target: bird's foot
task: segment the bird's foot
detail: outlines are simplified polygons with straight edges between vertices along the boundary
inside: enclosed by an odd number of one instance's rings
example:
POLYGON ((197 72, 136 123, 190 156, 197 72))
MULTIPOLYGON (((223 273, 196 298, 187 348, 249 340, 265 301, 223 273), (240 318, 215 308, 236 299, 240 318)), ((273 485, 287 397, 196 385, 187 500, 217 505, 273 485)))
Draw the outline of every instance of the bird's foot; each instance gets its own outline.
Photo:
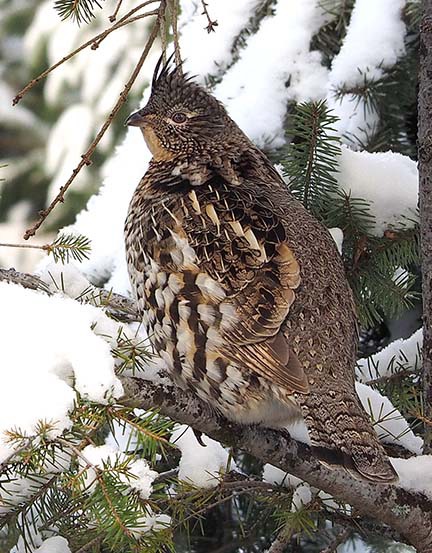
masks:
POLYGON ((207 447, 202 440, 202 432, 197 430, 193 428, 192 429, 194 434, 199 444, 203 447, 207 447))

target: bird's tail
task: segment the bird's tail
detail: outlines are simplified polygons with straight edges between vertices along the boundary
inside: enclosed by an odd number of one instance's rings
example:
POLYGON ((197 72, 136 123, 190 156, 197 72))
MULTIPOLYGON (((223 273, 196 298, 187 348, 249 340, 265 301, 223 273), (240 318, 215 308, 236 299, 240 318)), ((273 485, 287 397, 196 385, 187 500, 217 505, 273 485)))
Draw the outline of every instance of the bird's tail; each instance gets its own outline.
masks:
POLYGON ((322 397, 311 393, 302 407, 303 415, 308 428, 313 452, 321 460, 329 464, 342 465, 367 480, 375 482, 386 483, 395 482, 398 478, 397 474, 390 462, 366 414, 356 396, 339 394, 334 397, 327 397, 323 406, 322 397))

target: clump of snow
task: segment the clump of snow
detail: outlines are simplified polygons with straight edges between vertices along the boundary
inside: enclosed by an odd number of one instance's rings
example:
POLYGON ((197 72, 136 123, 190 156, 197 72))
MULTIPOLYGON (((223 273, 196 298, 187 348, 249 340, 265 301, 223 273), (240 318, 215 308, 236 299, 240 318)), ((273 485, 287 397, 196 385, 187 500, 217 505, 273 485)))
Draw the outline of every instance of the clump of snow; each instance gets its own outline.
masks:
POLYGON ((357 0, 353 9, 347 31, 340 50, 333 60, 328 79, 328 87, 327 100, 329 105, 340 119, 335 125, 336 129, 354 148, 357 144, 353 135, 363 142, 367 142, 369 137, 375 133, 378 120, 378 115, 374 107, 350 93, 346 94, 340 99, 336 99, 334 95, 335 90, 345 87, 350 88, 364 85, 364 79, 371 80, 376 80, 382 77, 386 69, 391 68, 401 57, 405 52, 404 40, 406 32, 406 27, 402 20, 402 10, 407 0, 357 0))
POLYGON ((125 453, 127 450, 134 451, 137 446, 137 441, 134 437, 135 435, 130 426, 122 424, 115 420, 112 420, 110 427, 110 431, 105 440, 105 444, 113 448, 116 448, 125 453))
POLYGON ((303 419, 298 420, 286 425, 286 428, 293 439, 309 445, 311 444, 309 433, 306 425, 303 419))
MULTIPOLYGON (((46 282, 50 290, 55 293, 63 294, 68 297, 92 304, 98 305, 98 289, 91 284, 84 276, 76 264, 70 263, 64 264, 52 262, 48 262, 40 265, 39 274, 42 281, 46 282)), ((147 339, 147 335, 141 325, 131 325, 121 324, 106 315, 102 308, 94 313, 94 319, 92 327, 95 334, 104 337, 114 348, 118 345, 119 340, 128 340, 135 343, 140 343, 147 339)), ((121 363, 121 359, 116 359, 115 363, 121 363)))
POLYGON ((311 487, 308 483, 270 464, 266 464, 264 467, 262 479, 265 482, 276 485, 281 485, 287 488, 292 488, 293 492, 291 504, 291 511, 297 511, 312 501, 313 498, 317 491, 316 489, 311 487))
POLYGON ((67 540, 60 536, 52 536, 53 530, 51 529, 42 531, 31 524, 28 524, 26 534, 26 541, 24 541, 23 536, 20 535, 16 544, 8 553, 28 553, 29 550, 28 545, 29 541, 33 546, 30 553, 71 553, 67 540))
POLYGON ((328 230, 336 244, 339 254, 342 254, 342 249, 343 241, 344 237, 343 232, 340 228, 336 227, 328 229, 328 230))
MULTIPOLYGON (((97 476, 94 467, 102 469, 106 466, 114 467, 127 461, 127 456, 116 446, 106 444, 101 446, 88 445, 82 451, 83 457, 79 460, 81 468, 85 470, 84 486, 89 492, 94 491, 97 481, 97 476), (87 468, 87 462, 93 466, 87 468)), ((146 460, 139 459, 128 463, 128 471, 132 477, 125 474, 120 474, 118 478, 130 488, 138 491, 141 498, 145 500, 149 498, 152 492, 152 484, 158 473, 150 468, 146 460)))
POLYGON ((171 442, 176 444, 182 453, 179 465, 179 480, 188 481, 201 488, 210 488, 218 485, 220 473, 235 469, 235 464, 232 460, 229 464, 229 455, 225 448, 222 447, 220 443, 204 435, 201 438, 206 447, 201 446, 198 441, 191 428, 181 424, 173 433, 171 437, 171 442))
POLYGON ((107 176, 99 193, 90 199, 86 208, 78 215, 75 223, 64 231, 86 235, 90 239, 92 248, 89 260, 84 260, 80 265, 80 269, 88 279, 95 283, 105 282, 112 274, 116 283, 115 288, 109 281, 105 286, 109 289, 113 286, 115 291, 126 295, 130 293, 130 286, 125 261, 123 229, 129 203, 132 194, 145 172, 151 156, 145 144, 141 134, 136 128, 128 129, 125 140, 111 160, 107 163, 104 171, 107 176))
POLYGON ((55 536, 47 539, 42 543, 42 545, 35 550, 35 553, 71 553, 68 542, 66 539, 60 536, 55 536))
POLYGON ((56 263, 52 261, 45 264, 39 271, 39 278, 46 283, 51 292, 61 292, 74 299, 80 298, 89 294, 94 291, 94 287, 90 283, 84 276, 75 264, 71 263, 56 263))
POLYGON ((234 40, 247 24, 255 9, 259 4, 259 0, 217 0, 208 0, 208 11, 212 20, 218 23, 215 32, 206 33, 205 28, 208 24, 207 19, 202 12, 202 6, 189 0, 181 0, 181 13, 179 23, 179 28, 181 35, 181 43, 182 55, 185 60, 185 68, 193 74, 204 75, 218 73, 228 65, 232 57, 232 48, 234 40), (201 48, 196 48, 198 43, 201 48))
POLYGON ((407 459, 397 458, 390 458, 392 464, 399 476, 399 486, 409 491, 418 492, 422 493, 432 499, 432 455, 421 455, 416 457, 412 457, 407 459))
MULTIPOLYGON (((120 480, 128 487, 123 493, 127 494, 131 490, 136 490, 144 501, 150 498, 153 488, 152 486, 153 482, 158 475, 157 471, 152 470, 146 460, 142 459, 138 459, 128 463, 128 458, 118 447, 108 444, 100 446, 87 445, 82 451, 82 457, 79 461, 81 469, 85 470, 84 475, 84 486, 87 491, 91 493, 96 489, 97 481, 96 468, 102 470, 108 467, 114 468, 117 465, 127 463, 127 469, 128 474, 118 473, 120 480), (90 468, 87 464, 91 464, 90 468)), ((136 526, 128 526, 128 530, 133 533, 136 537, 151 530, 156 531, 161 530, 169 526, 171 520, 170 516, 163 514, 155 514, 149 506, 146 506, 146 512, 137 519, 136 526)))
POLYGON ((329 81, 334 85, 346 85, 351 87, 361 83, 364 75, 369 79, 378 79, 383 76, 385 70, 394 65, 405 52, 404 38, 406 31, 405 25, 402 20, 402 10, 407 0, 381 0, 377 2, 373 0, 356 0, 351 16, 346 35, 339 52, 335 57, 332 63, 329 81))
POLYGON ((57 296, 52 297, 8 283, 0 283, 0 302, 3 316, 0 321, 0 333, 7 347, 2 349, 2 385, 0 389, 0 459, 7 457, 11 452, 3 432, 17 427, 23 432, 33 435, 39 420, 52 423, 52 437, 57 436, 72 424, 67 413, 73 408, 76 388, 84 397, 97 402, 105 403, 112 397, 120 397, 123 391, 121 384, 114 373, 114 363, 108 343, 93 332, 92 325, 105 316, 101 310, 88 305, 82 305, 70 299, 57 296))
POLYGON ((128 530, 137 538, 142 534, 146 533, 150 531, 156 532, 165 529, 170 525, 171 521, 171 517, 168 515, 160 513, 155 513, 148 507, 149 514, 145 514, 138 517, 135 526, 128 526, 128 530))
POLYGON ((296 511, 301 510, 305 506, 311 502, 314 496, 313 491, 311 487, 308 483, 305 482, 297 487, 296 487, 293 493, 291 505, 291 511, 296 511))
POLYGON ((270 137, 274 147, 284 144, 284 120, 288 101, 303 101, 319 99, 325 96, 327 81, 327 68, 321 64, 321 54, 316 51, 310 51, 310 43, 312 38, 327 19, 317 0, 279 0, 274 8, 273 13, 263 19, 257 32, 248 38, 245 48, 241 51, 238 61, 229 68, 221 82, 216 86, 214 93, 226 106, 229 113, 250 138, 260 146, 264 146, 270 137), (262 54, 265 44, 266 55, 262 54))
POLYGON ((417 217, 416 213, 418 198, 418 173, 416 163, 406 156, 391 151, 374 153, 353 151, 343 145, 339 162, 339 171, 336 175, 340 187, 355 198, 362 198, 371 203, 370 210, 376 221, 370 230, 377 236, 382 236, 385 231, 403 223, 405 227, 412 227, 417 217))
POLYGON ((422 453, 423 440, 419 437, 414 435, 407 422, 400 412, 396 409, 388 398, 382 395, 377 391, 361 383, 356 382, 356 390, 364 409, 369 415, 379 439, 385 443, 391 443, 399 445, 416 454, 422 453))
POLYGON ((418 366, 423 342, 423 334, 422 329, 418 329, 414 334, 407 339, 399 339, 394 341, 377 353, 367 358, 357 360, 356 377, 358 381, 367 383, 370 380, 382 377, 387 377, 401 370, 412 369, 418 366))
POLYGON ((270 464, 265 464, 264 467, 262 479, 265 482, 272 484, 278 485, 282 485, 288 488, 295 488, 299 486, 303 483, 303 480, 288 473, 270 464))

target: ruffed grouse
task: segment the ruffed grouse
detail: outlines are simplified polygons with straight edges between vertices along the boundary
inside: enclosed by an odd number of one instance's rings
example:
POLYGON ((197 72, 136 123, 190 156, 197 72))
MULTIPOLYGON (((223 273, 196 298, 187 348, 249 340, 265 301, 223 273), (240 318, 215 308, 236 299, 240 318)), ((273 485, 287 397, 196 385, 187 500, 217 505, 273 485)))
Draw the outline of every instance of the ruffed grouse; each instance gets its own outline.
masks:
POLYGON ((356 396, 353 373, 356 355, 356 320, 351 292, 345 276, 342 262, 330 235, 289 193, 285 184, 265 155, 252 144, 216 99, 176 68, 158 62, 153 79, 151 96, 146 106, 129 117, 126 124, 139 127, 153 157, 131 200, 125 228, 128 269, 133 287, 151 342, 179 386, 192 391, 230 419, 242 423, 256 423, 278 427, 304 416, 314 450, 319 457, 331 463, 341 463, 371 481, 391 482, 397 477, 356 396))

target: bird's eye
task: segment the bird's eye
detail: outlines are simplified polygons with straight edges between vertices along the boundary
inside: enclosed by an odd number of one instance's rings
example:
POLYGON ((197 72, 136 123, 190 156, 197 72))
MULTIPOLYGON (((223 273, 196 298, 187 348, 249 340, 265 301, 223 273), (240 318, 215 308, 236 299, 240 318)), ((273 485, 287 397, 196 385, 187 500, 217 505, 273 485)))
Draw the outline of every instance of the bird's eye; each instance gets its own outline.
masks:
POLYGON ((186 121, 187 117, 185 113, 181 112, 176 112, 172 115, 171 119, 176 123, 182 123, 186 121))

